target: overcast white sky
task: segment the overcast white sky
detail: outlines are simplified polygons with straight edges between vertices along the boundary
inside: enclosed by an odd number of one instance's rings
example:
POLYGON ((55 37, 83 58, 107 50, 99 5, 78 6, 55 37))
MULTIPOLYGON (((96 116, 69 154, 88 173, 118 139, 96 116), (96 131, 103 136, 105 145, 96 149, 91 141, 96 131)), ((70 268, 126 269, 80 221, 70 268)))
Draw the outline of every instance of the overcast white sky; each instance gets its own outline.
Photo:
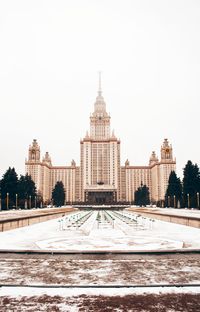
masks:
POLYGON ((24 174, 24 161, 27 156, 29 145, 35 137, 40 144, 42 155, 48 150, 55 165, 69 165, 72 158, 79 164, 80 154, 80 140, 89 128, 89 118, 97 94, 98 78, 98 71, 102 70, 102 88, 108 111, 111 115, 111 127, 115 129, 115 133, 121 140, 121 164, 128 158, 132 165, 147 165, 152 149, 160 156, 160 147, 165 137, 172 143, 177 163, 177 170, 179 177, 188 158, 200 165, 199 123, 200 105, 200 0, 195 0, 148 0, 17 0, 0 0, 0 7, 0 170, 0 177, 10 166, 14 166, 19 174, 24 174))

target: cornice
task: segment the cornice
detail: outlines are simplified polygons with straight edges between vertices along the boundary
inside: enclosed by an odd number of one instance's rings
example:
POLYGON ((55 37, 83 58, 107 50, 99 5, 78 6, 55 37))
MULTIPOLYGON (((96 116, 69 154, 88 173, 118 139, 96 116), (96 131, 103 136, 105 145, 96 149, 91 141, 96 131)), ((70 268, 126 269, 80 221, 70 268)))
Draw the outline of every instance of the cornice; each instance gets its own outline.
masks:
POLYGON ((79 142, 82 144, 85 142, 96 143, 104 143, 117 142, 119 144, 121 141, 119 139, 115 138, 110 137, 112 138, 107 139, 103 139, 99 140, 90 138, 82 138, 84 139, 79 142))

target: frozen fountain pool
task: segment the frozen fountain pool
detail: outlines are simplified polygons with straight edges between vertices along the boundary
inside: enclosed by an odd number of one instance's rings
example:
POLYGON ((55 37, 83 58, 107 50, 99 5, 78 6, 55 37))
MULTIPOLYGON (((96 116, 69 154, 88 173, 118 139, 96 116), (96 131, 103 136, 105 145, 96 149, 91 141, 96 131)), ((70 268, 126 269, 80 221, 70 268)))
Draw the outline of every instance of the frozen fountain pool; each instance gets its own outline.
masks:
POLYGON ((88 210, 86 211, 80 211, 60 218, 18 229, 0 233, 0 249, 27 249, 35 250, 39 249, 46 250, 79 251, 101 251, 106 250, 113 251, 162 250, 188 248, 200 248, 200 229, 193 228, 181 225, 145 218, 137 214, 124 210, 120 211, 110 210, 88 210))

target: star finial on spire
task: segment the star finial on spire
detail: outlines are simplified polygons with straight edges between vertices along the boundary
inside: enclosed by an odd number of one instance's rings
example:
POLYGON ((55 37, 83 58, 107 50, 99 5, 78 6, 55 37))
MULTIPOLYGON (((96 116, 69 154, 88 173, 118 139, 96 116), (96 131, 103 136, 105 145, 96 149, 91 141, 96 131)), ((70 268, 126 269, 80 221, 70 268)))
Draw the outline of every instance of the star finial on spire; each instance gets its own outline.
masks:
POLYGON ((101 95, 102 94, 101 83, 101 71, 99 71, 99 87, 98 94, 101 95))

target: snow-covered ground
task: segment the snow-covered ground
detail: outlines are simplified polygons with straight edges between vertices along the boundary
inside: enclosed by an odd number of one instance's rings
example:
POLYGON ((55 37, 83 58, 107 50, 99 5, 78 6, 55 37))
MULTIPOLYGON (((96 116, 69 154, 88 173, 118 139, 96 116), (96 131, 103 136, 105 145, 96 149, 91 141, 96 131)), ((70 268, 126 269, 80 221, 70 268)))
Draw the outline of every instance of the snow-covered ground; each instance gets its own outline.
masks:
POLYGON ((67 217, 52 220, 6 232, 0 233, 0 249, 22 249, 35 250, 39 249, 50 250, 66 250, 70 251, 81 250, 153 250, 189 248, 200 248, 200 229, 190 227, 156 220, 152 221, 151 219, 139 217, 135 214, 126 211, 117 213, 113 212, 100 212, 96 211, 88 212, 76 212, 67 217))
POLYGON ((150 207, 145 207, 133 206, 129 208, 126 209, 128 210, 137 211, 153 212, 163 214, 175 215, 182 216, 191 217, 195 217, 200 218, 200 210, 195 209, 191 208, 192 209, 184 208, 180 209, 176 208, 164 208, 154 207, 156 208, 150 207))
POLYGON ((148 294, 146 293, 155 294, 162 294, 167 293, 169 294, 176 293, 174 294, 183 293, 200 294, 200 288, 195 286, 181 287, 150 287, 138 287, 136 288, 132 287, 114 288, 116 287, 108 288, 86 288, 86 290, 83 288, 48 288, 26 287, 2 287, 0 290, 0 296, 21 296, 23 293, 23 296, 38 296, 42 295, 47 294, 51 296, 55 295, 67 297, 79 296, 85 294, 92 296, 96 295, 98 296, 102 295, 103 296, 118 296, 116 295, 124 296, 134 294, 148 294))
POLYGON ((128 288, 118 288, 104 289, 100 288, 94 289, 49 289, 27 288, 9 288, 3 287, 0 291, 0 308, 2 312, 15 311, 15 312, 22 311, 26 312, 31 311, 72 312, 88 311, 109 312, 156 312, 154 311, 165 312, 167 311, 174 312, 180 311, 195 312, 199 311, 199 306, 200 296, 199 289, 190 287, 186 288, 174 288, 170 290, 166 288, 146 288, 142 289, 128 288))
POLYGON ((97 260, 89 259, 81 259, 78 257, 73 260, 64 257, 47 255, 42 258, 37 258, 30 255, 24 258, 24 255, 15 255, 11 258, 7 258, 5 254, 4 258, 0 258, 0 284, 5 285, 33 285, 70 286, 80 285, 85 286, 92 285, 94 286, 99 285, 103 286, 114 285, 128 286, 135 285, 190 284, 200 284, 200 267, 199 265, 200 255, 172 255, 167 257, 163 255, 151 257, 146 256, 127 259, 125 260, 120 257, 116 260, 112 259, 102 259, 99 256, 97 260))
MULTIPOLYGON (((147 285, 200 284, 199 254, 188 255, 180 254, 158 255, 160 256, 138 255, 126 260, 121 254, 119 258, 107 258, 101 259, 101 255, 96 255, 89 259, 81 258, 80 254, 73 259, 65 255, 49 255, 0 254, 0 284, 6 285, 10 284, 29 285, 34 287, 0 287, 0 311, 4 312, 13 311, 29 311, 74 312, 85 311, 120 312, 124 311, 145 312, 155 312, 199 311, 200 293, 200 287, 159 287, 151 288, 147 285), (127 287, 132 285, 142 285, 146 287, 127 287), (124 287, 117 289, 117 284, 124 287), (91 288, 87 286, 99 286, 96 288, 91 288), (53 288, 46 288, 47 284, 53 288)), ((0 233, 0 249, 53 250, 64 250, 69 251, 84 250, 123 250, 130 251, 139 250, 195 248, 200 248, 200 229, 193 228, 175 224, 141 217, 129 211, 118 212, 112 211, 96 211, 78 211, 64 217, 5 232, 0 233)))
POLYGON ((50 214, 54 213, 58 213, 60 212, 65 213, 69 213, 72 211, 76 210, 76 208, 74 208, 71 206, 62 206, 64 207, 50 208, 38 208, 15 210, 17 209, 4 210, 0 210, 0 220, 3 220, 20 218, 32 216, 43 215, 50 213, 50 214))

